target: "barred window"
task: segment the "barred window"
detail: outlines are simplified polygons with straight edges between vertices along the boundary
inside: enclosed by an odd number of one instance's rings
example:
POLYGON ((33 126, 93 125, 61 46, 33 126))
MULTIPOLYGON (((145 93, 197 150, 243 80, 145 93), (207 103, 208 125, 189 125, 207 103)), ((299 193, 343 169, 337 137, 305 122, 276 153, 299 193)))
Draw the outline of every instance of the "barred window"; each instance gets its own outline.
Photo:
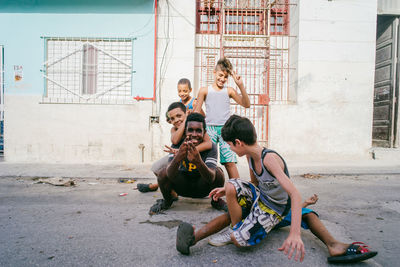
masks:
MULTIPOLYGON (((224 34, 258 35, 266 35, 267 31, 268 19, 266 15, 266 9, 269 4, 265 1, 256 0, 244 1, 224 0, 226 1, 197 0, 197 22, 196 33, 207 34, 220 34, 222 29, 224 34), (223 30, 220 26, 220 21, 224 21, 223 26, 223 30), (221 12, 223 8, 225 11, 221 12)), ((270 10, 270 35, 289 35, 288 0, 276 0, 273 4, 270 10)))
POLYGON ((133 39, 129 38, 61 38, 45 37, 45 59, 43 72, 45 79, 45 90, 43 102, 56 103, 92 103, 127 104, 133 102, 132 97, 132 67, 133 39))

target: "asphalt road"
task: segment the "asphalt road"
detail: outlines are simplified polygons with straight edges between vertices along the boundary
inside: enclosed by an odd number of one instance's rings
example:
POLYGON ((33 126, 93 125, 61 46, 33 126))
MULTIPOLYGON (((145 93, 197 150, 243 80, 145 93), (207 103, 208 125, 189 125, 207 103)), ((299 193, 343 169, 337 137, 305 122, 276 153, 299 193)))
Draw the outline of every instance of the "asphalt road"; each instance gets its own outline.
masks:
MULTIPOLYGON (((249 249, 238 249, 232 245, 216 248, 207 244, 205 239, 192 248, 190 257, 182 255, 174 249, 177 225, 182 221, 187 221, 199 227, 221 213, 210 208, 209 199, 195 200, 181 197, 164 215, 148 216, 148 209, 161 195, 159 191, 143 194, 133 189, 135 184, 118 183, 117 179, 98 179, 94 178, 74 179, 77 185, 68 187, 39 184, 34 180, 27 178, 3 177, 0 182, 0 266, 267 266, 328 266, 326 259, 328 254, 323 244, 307 231, 303 231, 302 238, 305 244, 306 256, 303 264, 290 261, 278 249, 288 233, 288 229, 274 230, 261 244, 249 249), (120 193, 129 193, 125 196, 119 196, 120 193)), ((399 199, 400 185, 400 174, 391 175, 371 175, 325 176, 307 179, 297 176, 292 178, 304 198, 316 192, 321 200, 313 207, 319 213, 322 220, 337 239, 347 242, 362 241, 380 253, 374 258, 352 266, 399 266, 397 255, 400 250, 400 203, 399 199)))

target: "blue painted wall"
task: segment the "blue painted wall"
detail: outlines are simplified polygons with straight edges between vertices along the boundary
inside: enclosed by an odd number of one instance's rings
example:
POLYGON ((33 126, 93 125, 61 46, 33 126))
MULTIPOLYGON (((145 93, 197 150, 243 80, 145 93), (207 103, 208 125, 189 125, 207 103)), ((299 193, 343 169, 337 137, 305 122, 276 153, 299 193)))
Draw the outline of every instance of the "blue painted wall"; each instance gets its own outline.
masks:
POLYGON ((41 70, 44 59, 44 41, 40 36, 55 37, 103 37, 138 38, 134 42, 133 68, 136 72, 133 76, 133 95, 151 97, 153 92, 154 34, 154 10, 153 1, 135 0, 120 0, 114 1, 92 0, 75 1, 39 0, 28 0, 6 1, 0 0, 0 44, 4 45, 5 89, 6 94, 32 95, 43 94, 44 85, 41 70), (19 65, 23 67, 23 81, 14 82, 14 65, 19 65))

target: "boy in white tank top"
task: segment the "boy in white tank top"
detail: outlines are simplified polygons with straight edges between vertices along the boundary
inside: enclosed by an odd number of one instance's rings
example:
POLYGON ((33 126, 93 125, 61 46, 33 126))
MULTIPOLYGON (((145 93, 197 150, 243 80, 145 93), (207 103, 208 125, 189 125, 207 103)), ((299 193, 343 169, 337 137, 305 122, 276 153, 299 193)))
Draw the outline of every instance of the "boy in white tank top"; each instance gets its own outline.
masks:
POLYGON ((230 178, 238 178, 239 174, 236 165, 237 160, 236 155, 230 148, 228 144, 224 142, 221 136, 221 129, 230 116, 230 100, 231 98, 240 105, 246 108, 250 108, 250 101, 243 82, 242 78, 234 72, 231 62, 226 58, 222 58, 218 61, 214 71, 214 83, 207 87, 200 88, 197 99, 197 103, 194 111, 200 113, 204 102, 206 106, 206 116, 207 132, 211 139, 216 145, 219 143, 220 164, 224 165, 230 178), (240 95, 234 88, 225 86, 230 74, 231 75, 240 91, 240 95))

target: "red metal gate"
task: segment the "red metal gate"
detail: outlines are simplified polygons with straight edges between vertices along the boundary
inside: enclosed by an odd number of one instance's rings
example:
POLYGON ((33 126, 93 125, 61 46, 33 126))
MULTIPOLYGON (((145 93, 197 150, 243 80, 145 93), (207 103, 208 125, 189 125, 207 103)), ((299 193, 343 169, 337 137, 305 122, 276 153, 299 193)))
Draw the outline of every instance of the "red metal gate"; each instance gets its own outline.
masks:
MULTIPOLYGON (((288 20, 289 4, 288 0, 273 1, 267 0, 222 0, 218 1, 206 0, 197 0, 196 47, 195 76, 195 89, 208 85, 213 83, 213 71, 216 63, 220 57, 224 56, 230 59, 236 72, 243 77, 246 89, 250 97, 251 107, 246 109, 232 102, 231 108, 232 113, 248 117, 255 126, 260 143, 266 145, 268 141, 268 115, 270 101, 288 101, 289 73, 289 52, 288 20)), ((236 88, 231 78, 227 85, 236 88)))

